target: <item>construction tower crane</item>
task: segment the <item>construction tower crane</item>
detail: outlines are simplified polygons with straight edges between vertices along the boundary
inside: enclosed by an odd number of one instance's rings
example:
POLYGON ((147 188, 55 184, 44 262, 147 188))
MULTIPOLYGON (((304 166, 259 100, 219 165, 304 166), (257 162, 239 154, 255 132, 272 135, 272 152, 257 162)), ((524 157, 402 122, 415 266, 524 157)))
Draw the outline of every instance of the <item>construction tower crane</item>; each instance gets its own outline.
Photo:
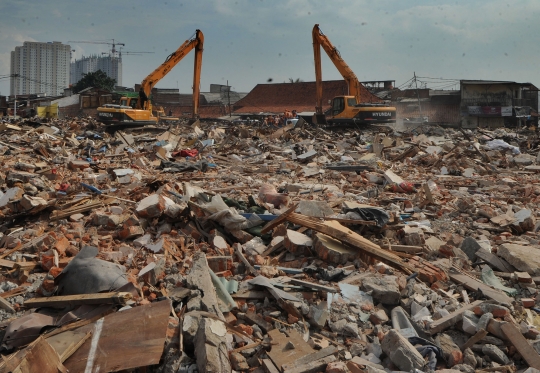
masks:
POLYGON ((133 55, 149 54, 153 54, 156 52, 138 51, 122 51, 122 48, 119 48, 119 58, 123 57, 122 56, 122 54, 133 55))
POLYGON ((110 53, 114 58, 117 52, 116 46, 125 46, 125 43, 123 43, 115 42, 115 39, 106 39, 108 40, 112 40, 112 42, 106 41, 68 41, 68 43, 81 43, 98 44, 102 44, 111 45, 111 48, 110 53))
MULTIPOLYGON (((122 48, 120 48, 118 52, 119 52, 119 59, 123 58, 122 57, 122 54, 129 55, 135 55, 148 54, 152 54, 156 52, 151 52, 133 51, 122 51, 122 48)), ((102 52, 101 54, 103 55, 110 54, 109 52, 102 52)))

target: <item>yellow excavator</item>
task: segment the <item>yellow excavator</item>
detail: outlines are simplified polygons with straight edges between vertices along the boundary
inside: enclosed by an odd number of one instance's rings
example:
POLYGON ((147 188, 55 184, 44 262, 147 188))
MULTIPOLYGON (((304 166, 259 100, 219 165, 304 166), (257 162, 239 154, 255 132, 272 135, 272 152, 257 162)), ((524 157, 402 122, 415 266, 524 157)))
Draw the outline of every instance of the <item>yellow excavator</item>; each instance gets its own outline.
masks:
POLYGON ((320 29, 318 24, 314 25, 312 32, 316 81, 316 113, 314 118, 315 124, 376 124, 395 123, 396 119, 396 108, 385 105, 382 101, 377 98, 378 103, 363 103, 361 99, 361 84, 354 73, 345 62, 338 51, 320 29), (321 56, 320 47, 322 47, 343 77, 348 86, 348 95, 341 96, 337 96, 332 99, 330 112, 325 116, 323 112, 322 101, 323 94, 322 79, 321 56))
POLYGON ((119 104, 107 104, 97 109, 98 113, 98 120, 106 125, 111 129, 134 127, 157 124, 159 122, 178 118, 166 117, 163 108, 153 108, 150 98, 152 89, 158 82, 170 72, 172 68, 180 62, 191 50, 195 49, 195 55, 193 81, 193 101, 192 120, 198 119, 199 113, 198 114, 200 95, 200 80, 202 64, 202 58, 204 39, 203 33, 197 29, 194 35, 183 43, 178 49, 167 57, 165 61, 142 81, 139 93, 136 92, 121 98, 119 104))

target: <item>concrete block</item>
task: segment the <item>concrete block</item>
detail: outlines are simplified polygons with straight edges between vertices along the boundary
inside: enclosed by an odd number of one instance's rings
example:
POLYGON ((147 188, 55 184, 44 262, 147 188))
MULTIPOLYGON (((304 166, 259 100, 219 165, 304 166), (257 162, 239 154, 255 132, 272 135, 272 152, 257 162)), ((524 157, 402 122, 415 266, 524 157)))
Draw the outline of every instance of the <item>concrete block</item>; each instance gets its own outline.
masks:
POLYGON ((199 372, 216 373, 230 373, 232 370, 228 355, 226 340, 227 329, 223 322, 213 319, 202 318, 199 324, 199 328, 195 337, 195 355, 199 372))
POLYGON ((463 241, 460 248, 467 256, 471 261, 477 260, 476 259, 476 253, 481 247, 481 246, 474 238, 470 237, 466 237, 463 241))
POLYGON ((389 357, 393 364, 397 366, 400 370, 409 372, 415 369, 423 370, 424 366, 424 360, 422 356, 409 341, 393 328, 385 336, 381 345, 384 352, 389 357))
POLYGON ((396 276, 385 276, 383 277, 368 277, 363 280, 362 286, 365 291, 372 291, 372 296, 375 303, 380 303, 388 305, 398 305, 401 297, 399 289, 396 280, 396 276))
POLYGON ((540 248, 529 246, 523 246, 515 244, 502 244, 498 249, 497 254, 504 259, 511 265, 520 271, 526 272, 533 276, 540 276, 540 248))
POLYGON ((326 202, 322 201, 317 201, 305 200, 299 202, 297 208, 295 212, 299 213, 303 215, 315 217, 321 217, 330 216, 334 214, 333 210, 326 202))
POLYGON ((154 194, 145 198, 139 202, 136 208, 136 211, 139 217, 150 218, 158 217, 165 211, 166 205, 165 199, 160 195, 154 194))

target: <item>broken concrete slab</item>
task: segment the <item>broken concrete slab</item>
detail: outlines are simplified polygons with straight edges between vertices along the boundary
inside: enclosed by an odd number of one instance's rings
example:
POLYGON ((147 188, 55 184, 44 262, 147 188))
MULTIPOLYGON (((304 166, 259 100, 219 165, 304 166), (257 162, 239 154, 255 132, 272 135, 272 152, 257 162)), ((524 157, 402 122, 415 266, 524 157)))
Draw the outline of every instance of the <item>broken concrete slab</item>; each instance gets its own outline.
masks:
POLYGON ((385 276, 383 277, 369 277, 364 279, 362 283, 362 288, 366 291, 371 291, 373 299, 376 303, 381 303, 387 305, 398 305, 401 297, 399 289, 396 280, 398 279, 394 276, 385 276))
POLYGON ((227 330, 225 325, 222 321, 206 318, 202 318, 194 341, 195 345, 195 355, 197 359, 197 367, 200 372, 222 373, 228 373, 232 371, 231 365, 228 357, 228 353, 226 339, 227 330))
POLYGON ((322 201, 300 201, 297 206, 296 212, 307 216, 318 217, 323 217, 330 216, 335 214, 333 210, 326 202, 322 201))
POLYGON ((481 249, 481 246, 474 238, 470 237, 466 237, 463 241, 460 247, 460 248, 468 257, 471 261, 475 261, 476 259, 476 252, 481 249))
POLYGON ((145 218, 153 218, 158 217, 164 212, 166 207, 165 200, 162 196, 157 194, 153 194, 141 200, 138 204, 136 208, 136 213, 137 211, 138 216, 145 218))
POLYGON ((507 243, 500 245, 497 254, 507 261, 511 265, 520 271, 526 272, 533 276, 537 276, 540 275, 540 249, 535 247, 518 245, 516 244, 507 243))
POLYGON ((385 336, 381 344, 382 349, 392 362, 402 371, 412 371, 415 369, 423 370, 425 364, 422 355, 418 352, 414 346, 410 344, 408 340, 395 330, 390 330, 385 336))

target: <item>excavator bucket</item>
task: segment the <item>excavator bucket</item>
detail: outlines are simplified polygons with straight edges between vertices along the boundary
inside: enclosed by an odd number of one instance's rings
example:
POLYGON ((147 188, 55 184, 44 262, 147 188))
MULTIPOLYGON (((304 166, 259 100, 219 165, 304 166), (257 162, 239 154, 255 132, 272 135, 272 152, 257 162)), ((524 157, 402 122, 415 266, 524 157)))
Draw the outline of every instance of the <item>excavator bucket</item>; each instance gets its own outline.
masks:
POLYGON ((327 125, 326 116, 323 114, 314 114, 313 117, 313 123, 317 125, 327 125))

